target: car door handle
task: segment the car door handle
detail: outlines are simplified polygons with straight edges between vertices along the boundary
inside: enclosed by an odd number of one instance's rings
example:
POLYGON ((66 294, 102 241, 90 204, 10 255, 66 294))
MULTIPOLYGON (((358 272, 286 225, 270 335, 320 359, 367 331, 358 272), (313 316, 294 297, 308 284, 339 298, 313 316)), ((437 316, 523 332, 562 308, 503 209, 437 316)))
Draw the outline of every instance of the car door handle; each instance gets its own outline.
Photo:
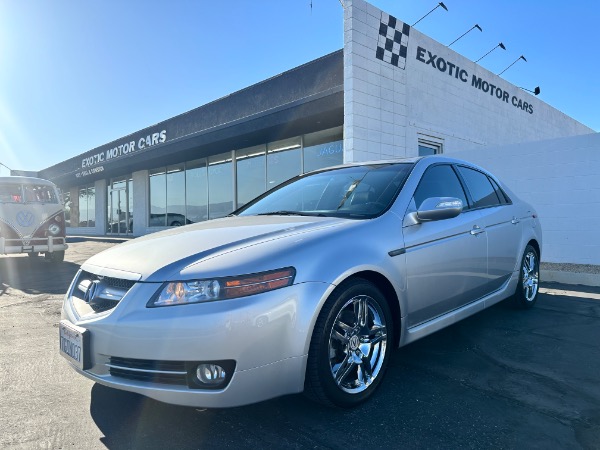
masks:
POLYGON ((516 225, 516 224, 520 223, 520 220, 515 217, 513 217, 513 220, 512 218, 511 223, 516 225))
POLYGON ((485 232, 485 230, 480 228, 479 226, 475 225, 471 231, 470 232, 471 235, 475 236, 485 232))

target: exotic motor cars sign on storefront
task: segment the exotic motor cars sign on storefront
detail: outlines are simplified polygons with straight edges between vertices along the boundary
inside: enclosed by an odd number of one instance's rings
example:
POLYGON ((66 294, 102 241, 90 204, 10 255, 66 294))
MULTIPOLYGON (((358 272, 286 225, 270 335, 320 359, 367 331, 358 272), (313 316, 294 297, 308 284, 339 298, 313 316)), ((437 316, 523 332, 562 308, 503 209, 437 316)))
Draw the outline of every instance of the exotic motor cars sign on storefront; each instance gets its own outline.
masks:
POLYGON ((533 114, 533 106, 516 95, 511 95, 509 92, 474 74, 469 77, 469 73, 463 68, 454 63, 443 58, 420 46, 417 46, 416 59, 421 62, 464 83, 470 82, 471 86, 482 91, 499 100, 511 105, 520 110, 533 114))

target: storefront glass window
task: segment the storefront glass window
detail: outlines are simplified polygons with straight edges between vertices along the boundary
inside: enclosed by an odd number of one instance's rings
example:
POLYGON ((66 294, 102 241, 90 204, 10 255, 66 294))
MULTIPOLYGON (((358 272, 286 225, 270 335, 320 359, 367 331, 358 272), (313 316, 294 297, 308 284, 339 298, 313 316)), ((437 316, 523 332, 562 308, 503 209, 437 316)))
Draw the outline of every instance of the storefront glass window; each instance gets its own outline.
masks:
POLYGON ((272 188, 285 181, 301 173, 302 173, 301 137, 288 139, 268 144, 267 165, 267 190, 272 188))
POLYGON ((209 201, 209 219, 219 218, 225 216, 233 211, 233 170, 231 152, 210 157, 208 161, 209 201))
POLYGON ((304 147, 303 151, 304 163, 304 172, 308 172, 319 169, 343 164, 343 155, 342 126, 335 128, 305 135, 304 140, 304 147))
POLYGON ((166 226, 166 208, 167 204, 166 191, 166 172, 165 168, 161 168, 150 171, 150 209, 149 226, 166 226))
POLYGON ((266 180, 266 149, 265 145, 262 145, 254 147, 236 151, 237 200, 237 208, 242 206, 259 195, 265 192, 266 180))
POLYGON ((167 217, 167 226, 180 226, 186 224, 185 197, 185 173, 183 164, 167 167, 166 178, 167 217))
POLYGON ((83 227, 95 227, 95 188, 92 186, 85 187, 79 188, 79 199, 78 197, 79 205, 79 221, 77 225, 73 224, 72 225, 83 227))
POLYGON ((208 219, 208 187, 207 168, 205 159, 186 163, 186 212, 187 219, 191 222, 200 222, 208 219))

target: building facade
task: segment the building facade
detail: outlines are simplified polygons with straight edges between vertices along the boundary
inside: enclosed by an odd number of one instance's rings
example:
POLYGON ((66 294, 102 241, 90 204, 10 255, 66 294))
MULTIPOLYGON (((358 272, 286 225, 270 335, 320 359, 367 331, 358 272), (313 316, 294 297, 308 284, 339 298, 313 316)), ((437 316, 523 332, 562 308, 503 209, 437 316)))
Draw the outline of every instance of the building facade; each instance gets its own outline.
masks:
POLYGON ((344 49, 338 51, 188 112, 161 122, 43 170, 37 175, 55 181, 67 195, 70 221, 69 234, 137 236, 167 228, 224 216, 270 188, 298 174, 342 163, 461 151, 587 134, 594 131, 392 16, 361 0, 346 0, 344 16, 344 49))

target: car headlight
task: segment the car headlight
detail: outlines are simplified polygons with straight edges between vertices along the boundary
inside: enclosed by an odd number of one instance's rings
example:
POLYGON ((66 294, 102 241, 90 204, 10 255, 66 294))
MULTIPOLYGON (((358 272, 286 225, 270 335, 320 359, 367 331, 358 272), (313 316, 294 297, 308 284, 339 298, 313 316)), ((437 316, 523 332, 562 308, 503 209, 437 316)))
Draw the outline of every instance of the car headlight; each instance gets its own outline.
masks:
POLYGON ((237 298, 275 290, 293 284, 296 271, 293 267, 286 268, 253 274, 232 277, 198 280, 166 282, 162 287, 146 306, 150 307, 156 307, 207 302, 218 300, 237 298))
POLYGON ((54 223, 48 226, 48 232, 53 235, 55 235, 55 236, 59 234, 61 230, 60 226, 54 223))

